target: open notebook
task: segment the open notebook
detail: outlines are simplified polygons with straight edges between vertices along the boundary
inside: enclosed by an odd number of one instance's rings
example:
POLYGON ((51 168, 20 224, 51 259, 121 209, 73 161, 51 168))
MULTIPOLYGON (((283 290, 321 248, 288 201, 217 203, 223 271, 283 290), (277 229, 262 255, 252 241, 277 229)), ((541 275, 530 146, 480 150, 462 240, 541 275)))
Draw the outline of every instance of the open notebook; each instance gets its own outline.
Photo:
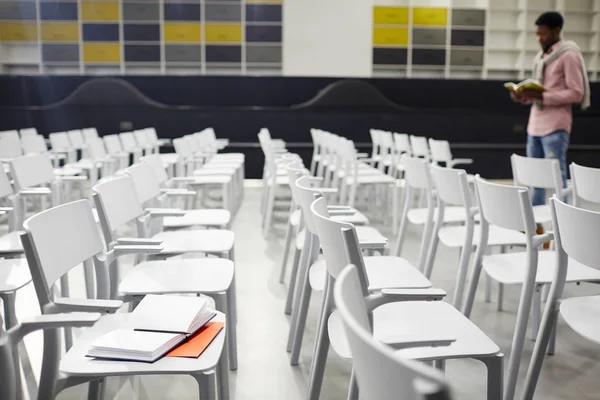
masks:
POLYGON ((91 357, 149 362, 153 362, 187 339, 209 322, 216 314, 214 310, 214 303, 212 299, 201 297, 187 297, 168 295, 147 295, 130 315, 128 325, 110 332, 96 339, 90 346, 87 356, 91 357))
POLYGON ((538 81, 533 79, 527 79, 517 84, 512 82, 508 82, 504 83, 504 87, 508 89, 509 91, 519 93, 525 90, 530 90, 534 91, 543 92, 546 90, 542 84, 538 81))

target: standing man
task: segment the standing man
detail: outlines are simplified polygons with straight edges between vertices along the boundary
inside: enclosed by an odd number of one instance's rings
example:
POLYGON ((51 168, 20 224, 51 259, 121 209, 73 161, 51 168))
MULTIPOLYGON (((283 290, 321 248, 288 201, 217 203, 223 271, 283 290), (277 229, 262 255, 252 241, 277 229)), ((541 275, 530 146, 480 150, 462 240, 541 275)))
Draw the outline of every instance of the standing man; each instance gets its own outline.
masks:
MULTIPOLYGON (((551 158, 559 160, 564 187, 566 187, 567 175, 566 157, 572 124, 572 104, 581 103, 582 110, 590 106, 590 88, 585 63, 578 46, 575 42, 561 40, 561 32, 564 21, 560 13, 556 12, 545 12, 536 19, 538 41, 542 49, 537 55, 534 61, 533 72, 533 78, 539 81, 546 88, 546 92, 530 91, 524 91, 520 93, 511 93, 511 97, 514 101, 532 105, 528 125, 527 156, 537 158, 551 158)), ((533 205, 545 204, 546 199, 545 189, 535 188, 532 195, 532 201, 533 205)))

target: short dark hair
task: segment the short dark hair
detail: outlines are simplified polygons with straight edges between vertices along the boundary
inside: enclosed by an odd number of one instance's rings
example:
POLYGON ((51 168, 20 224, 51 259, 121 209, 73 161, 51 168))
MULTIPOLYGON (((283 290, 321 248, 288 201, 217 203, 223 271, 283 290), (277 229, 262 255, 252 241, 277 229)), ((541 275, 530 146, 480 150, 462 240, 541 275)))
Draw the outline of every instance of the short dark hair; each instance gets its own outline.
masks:
POLYGON ((544 13, 539 16, 535 22, 536 26, 545 26, 551 29, 560 28, 562 29, 564 22, 562 15, 558 12, 553 11, 549 11, 544 13))

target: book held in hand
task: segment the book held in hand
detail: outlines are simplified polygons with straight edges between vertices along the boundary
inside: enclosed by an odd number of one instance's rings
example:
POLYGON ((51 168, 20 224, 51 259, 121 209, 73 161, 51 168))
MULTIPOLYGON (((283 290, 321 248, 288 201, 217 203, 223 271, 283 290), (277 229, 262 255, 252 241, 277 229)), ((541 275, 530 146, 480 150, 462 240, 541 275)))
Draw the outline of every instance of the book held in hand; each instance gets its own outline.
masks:
POLYGON ((509 91, 518 93, 527 90, 531 90, 541 92, 545 92, 546 90, 540 82, 536 80, 532 79, 527 79, 517 84, 510 82, 504 83, 504 87, 508 89, 509 91))
POLYGON ((169 295, 147 295, 130 315, 128 325, 112 331, 98 338, 91 344, 87 354, 89 357, 148 362, 154 362, 196 333, 216 315, 213 300, 205 297, 188 297, 169 295))

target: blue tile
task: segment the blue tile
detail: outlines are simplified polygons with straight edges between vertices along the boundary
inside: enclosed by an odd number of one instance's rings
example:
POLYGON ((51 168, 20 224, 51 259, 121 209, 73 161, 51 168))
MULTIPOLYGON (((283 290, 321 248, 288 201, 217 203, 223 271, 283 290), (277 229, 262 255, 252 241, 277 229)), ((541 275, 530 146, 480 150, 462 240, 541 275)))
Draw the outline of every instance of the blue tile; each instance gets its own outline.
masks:
POLYGON ((87 42, 108 42, 119 41, 119 24, 84 23, 82 26, 83 32, 83 40, 87 42))
POLYGON ((65 2, 45 2, 41 1, 40 4, 40 14, 42 20, 69 21, 78 21, 78 12, 77 3, 65 2))

